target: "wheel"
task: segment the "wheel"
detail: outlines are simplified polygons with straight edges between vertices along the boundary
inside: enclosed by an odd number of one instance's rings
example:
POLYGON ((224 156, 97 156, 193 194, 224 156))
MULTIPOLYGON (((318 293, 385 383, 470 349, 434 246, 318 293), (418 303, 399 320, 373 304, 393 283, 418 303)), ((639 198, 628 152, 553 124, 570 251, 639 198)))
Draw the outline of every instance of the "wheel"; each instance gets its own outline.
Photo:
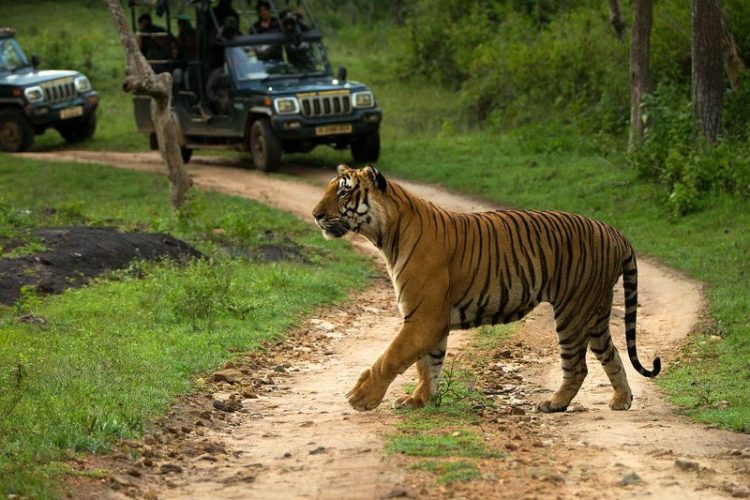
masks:
POLYGON ((250 148, 255 166, 259 169, 268 172, 277 170, 281 162, 281 143, 271 127, 268 119, 262 118, 257 120, 251 125, 250 134, 250 148))
POLYGON ((350 146, 352 157, 355 163, 367 163, 376 162, 379 157, 380 147, 379 132, 377 131, 361 136, 349 145, 350 146))
POLYGON ((7 152, 19 152, 28 150, 33 143, 34 137, 34 131, 30 123, 19 109, 14 108, 11 108, 0 111, 0 150, 7 152))
MULTIPOLYGON (((193 153, 193 149, 181 146, 180 151, 183 163, 187 164, 192 157, 193 153)), ((151 150, 159 150, 158 140, 155 133, 149 133, 149 146, 151 150)))
POLYGON ((190 160, 192 156, 194 150, 183 146, 182 148, 181 146, 181 154, 183 162, 183 163, 187 164, 190 160))
POLYGON ((84 141, 92 137, 96 129, 97 122, 95 113, 91 113, 82 117, 64 121, 56 125, 55 127, 64 139, 69 143, 75 143, 84 141))

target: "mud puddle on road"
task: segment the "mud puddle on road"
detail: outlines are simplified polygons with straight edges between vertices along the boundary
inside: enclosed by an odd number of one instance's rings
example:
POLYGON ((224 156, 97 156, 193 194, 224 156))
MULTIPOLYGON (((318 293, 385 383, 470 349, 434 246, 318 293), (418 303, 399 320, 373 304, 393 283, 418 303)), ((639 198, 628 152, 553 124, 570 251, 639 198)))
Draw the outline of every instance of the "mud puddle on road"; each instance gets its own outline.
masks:
MULTIPOLYGON (((635 400, 630 412, 611 412, 606 407, 612 391, 603 371, 594 358, 589 359, 589 376, 568 412, 552 415, 534 413, 531 407, 560 382, 559 358, 550 311, 541 306, 521 325, 511 349, 513 359, 519 369, 512 382, 522 397, 523 414, 509 415, 502 403, 480 423, 483 439, 509 452, 507 458, 481 464, 483 479, 447 487, 437 487, 432 476, 405 470, 411 459, 384 455, 382 438, 396 418, 387 405, 365 414, 350 411, 343 395, 360 370, 371 363, 397 329, 399 322, 389 283, 381 277, 366 294, 352 298, 363 305, 342 315, 335 309, 317 319, 341 336, 330 340, 333 353, 318 364, 301 366, 283 381, 289 390, 243 403, 245 413, 234 415, 210 433, 223 443, 228 453, 220 461, 184 459, 184 474, 162 474, 136 491, 154 493, 160 497, 293 498, 375 498, 398 495, 427 497, 508 498, 545 496, 615 498, 647 495, 656 498, 693 498, 750 497, 750 436, 711 429, 675 415, 652 382, 634 373, 625 361, 635 400)), ((696 325, 703 307, 699 285, 642 258, 639 262, 639 353, 646 366, 658 354, 667 367, 686 336, 696 325)), ((284 169, 302 180, 239 169, 239 159, 196 157, 188 168, 197 186, 254 199, 310 220, 310 210, 322 193, 320 186, 334 175, 332 170, 296 168, 284 169)), ((97 163, 163 173, 164 169, 155 153, 130 154, 70 151, 23 155, 34 158, 97 163)), ((449 209, 467 211, 487 208, 480 203, 427 186, 403 182, 411 190, 449 209)), ((618 289, 612 320, 613 340, 624 353, 622 292, 618 289)), ((375 255, 373 246, 359 238, 352 241, 362 251, 375 255)), ((414 378, 409 372, 394 384, 389 398, 400 392, 399 385, 414 378)), ((456 351, 454 339, 468 336, 465 332, 453 332, 449 349, 456 351)), ((485 379, 498 376, 486 367, 476 367, 485 379)))

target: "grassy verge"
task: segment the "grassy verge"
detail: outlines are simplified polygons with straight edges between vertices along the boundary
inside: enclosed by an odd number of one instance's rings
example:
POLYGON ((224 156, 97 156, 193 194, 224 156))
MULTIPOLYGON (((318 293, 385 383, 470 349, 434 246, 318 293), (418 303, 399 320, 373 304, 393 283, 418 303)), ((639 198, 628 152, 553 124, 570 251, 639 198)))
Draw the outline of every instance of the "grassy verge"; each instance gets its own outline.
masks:
POLYGON ((15 307, 0 308, 0 458, 0 491, 4 495, 47 496, 54 490, 55 478, 65 469, 59 464, 73 453, 105 450, 115 439, 140 435, 147 420, 163 411, 176 395, 190 391, 196 374, 218 367, 235 352, 256 348, 264 341, 279 337, 303 315, 324 303, 345 297, 349 289, 365 282, 369 268, 338 242, 325 242, 316 231, 292 217, 240 199, 193 190, 193 217, 187 221, 175 218, 169 206, 167 181, 158 176, 85 165, 40 163, 1 156, 0 183, 15 187, 0 193, 0 234, 22 236, 27 228, 52 225, 85 224, 169 232, 188 241, 211 258, 181 266, 173 263, 135 263, 130 269, 114 273, 83 288, 47 298, 29 294, 15 307), (269 264, 252 257, 255 250, 269 244, 293 245, 302 252, 299 260, 269 264), (45 321, 25 322, 20 318, 30 315, 45 321))

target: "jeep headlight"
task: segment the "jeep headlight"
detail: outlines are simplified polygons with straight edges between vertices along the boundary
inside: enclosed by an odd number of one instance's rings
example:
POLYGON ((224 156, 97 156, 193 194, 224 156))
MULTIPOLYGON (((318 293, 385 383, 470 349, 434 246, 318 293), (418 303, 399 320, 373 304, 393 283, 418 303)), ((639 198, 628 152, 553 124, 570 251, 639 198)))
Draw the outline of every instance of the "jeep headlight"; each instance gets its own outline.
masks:
POLYGON ((300 109, 298 99, 295 97, 282 97, 274 100, 274 107, 277 113, 282 114, 292 114, 299 113, 300 109))
POLYGON ((29 88, 24 89, 24 94, 27 100, 31 103, 35 103, 40 102, 44 100, 44 93, 43 88, 39 86, 27 87, 29 88))
POLYGON ((90 91, 92 88, 91 84, 88 78, 82 75, 74 79, 74 83, 76 90, 81 93, 90 91))
POLYGON ((368 108, 374 106, 374 97, 371 91, 365 91, 363 92, 357 92, 352 94, 353 108, 368 108))

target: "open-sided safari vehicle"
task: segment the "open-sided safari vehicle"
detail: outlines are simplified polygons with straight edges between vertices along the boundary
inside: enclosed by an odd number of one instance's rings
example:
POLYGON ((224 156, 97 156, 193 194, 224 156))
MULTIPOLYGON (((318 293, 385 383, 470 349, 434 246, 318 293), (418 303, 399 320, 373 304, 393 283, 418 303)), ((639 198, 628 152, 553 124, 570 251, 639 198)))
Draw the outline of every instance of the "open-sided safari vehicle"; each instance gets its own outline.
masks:
POLYGON ((0 27, 0 151, 15 152, 29 150, 36 134, 41 134, 49 128, 56 128, 67 142, 77 142, 90 138, 96 130, 96 114, 99 98, 87 77, 80 72, 69 70, 38 70, 39 60, 37 56, 27 57, 15 37, 15 29, 0 27))
MULTIPOLYGON (((156 72, 170 71, 174 78, 174 111, 179 125, 183 158, 187 161, 195 148, 229 148, 251 152, 253 161, 257 168, 268 171, 276 170, 280 166, 282 152, 308 152, 321 143, 339 149, 350 148, 354 161, 360 163, 377 161, 380 149, 379 128, 382 116, 372 92, 365 84, 348 80, 343 66, 334 75, 323 44, 320 29, 304 0, 296 0, 294 4, 260 0, 217 1, 193 0, 191 12, 174 16, 167 1, 130 0, 131 18, 143 52, 156 72)), ((139 131, 150 133, 152 148, 157 146, 150 116, 150 97, 134 96, 135 116, 139 131)))

